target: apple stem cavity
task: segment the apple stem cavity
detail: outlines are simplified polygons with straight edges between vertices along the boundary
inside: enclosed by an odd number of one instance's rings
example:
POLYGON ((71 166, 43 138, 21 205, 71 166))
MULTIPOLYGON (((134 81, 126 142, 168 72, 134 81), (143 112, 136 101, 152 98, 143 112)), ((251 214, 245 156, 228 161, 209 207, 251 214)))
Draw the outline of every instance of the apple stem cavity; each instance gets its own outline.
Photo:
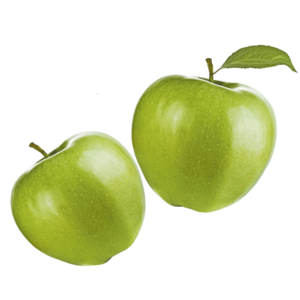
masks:
POLYGON ((44 157, 47 158, 50 156, 41 148, 39 146, 32 142, 32 143, 29 144, 29 148, 30 147, 36 150, 42 154, 43 154, 44 157))

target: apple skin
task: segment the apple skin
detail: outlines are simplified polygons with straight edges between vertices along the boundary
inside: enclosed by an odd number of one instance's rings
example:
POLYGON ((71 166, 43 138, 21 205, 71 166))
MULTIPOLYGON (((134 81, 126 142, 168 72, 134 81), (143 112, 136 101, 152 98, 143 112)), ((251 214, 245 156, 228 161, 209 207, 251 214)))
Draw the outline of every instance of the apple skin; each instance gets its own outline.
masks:
POLYGON ((141 179, 136 165, 127 150, 118 142, 108 135, 96 132, 87 132, 73 136, 67 140, 59 147, 49 154, 50 158, 44 158, 37 163, 20 177, 13 188, 11 200, 13 216, 20 230, 30 243, 39 250, 50 256, 75 265, 94 265, 103 264, 115 255, 131 246, 138 234, 143 221, 145 210, 145 197, 141 179))
POLYGON ((132 139, 135 155, 142 171, 151 188, 163 199, 168 203, 175 206, 183 206, 201 212, 209 212, 221 209, 238 201, 250 191, 262 175, 270 160, 274 149, 276 137, 276 123, 274 113, 268 101, 257 91, 247 86, 236 83, 227 83, 219 81, 210 82, 205 78, 174 75, 161 78, 150 86, 141 97, 135 110, 132 127, 132 139))

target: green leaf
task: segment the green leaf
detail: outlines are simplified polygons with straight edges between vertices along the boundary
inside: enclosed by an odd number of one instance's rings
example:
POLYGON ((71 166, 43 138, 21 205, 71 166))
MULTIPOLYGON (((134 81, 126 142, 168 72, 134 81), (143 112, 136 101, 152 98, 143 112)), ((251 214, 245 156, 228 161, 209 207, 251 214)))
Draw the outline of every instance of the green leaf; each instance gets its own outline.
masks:
POLYGON ((260 45, 256 46, 251 46, 243 48, 237 51, 230 56, 225 62, 220 69, 227 68, 262 68, 273 67, 279 65, 285 65, 289 67, 292 71, 297 72, 292 63, 290 58, 287 53, 279 49, 269 46, 260 45))

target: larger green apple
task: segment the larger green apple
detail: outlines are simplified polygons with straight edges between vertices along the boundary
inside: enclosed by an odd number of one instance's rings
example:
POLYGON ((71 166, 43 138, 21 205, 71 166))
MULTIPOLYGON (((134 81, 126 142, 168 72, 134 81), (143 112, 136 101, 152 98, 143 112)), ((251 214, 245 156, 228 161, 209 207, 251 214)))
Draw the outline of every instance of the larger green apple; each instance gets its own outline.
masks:
POLYGON ((145 208, 144 193, 140 176, 137 168, 131 156, 121 144, 106 134, 94 132, 88 132, 73 136, 48 155, 42 152, 47 156, 38 162, 18 179, 12 191, 12 209, 14 218, 20 230, 32 245, 48 255, 66 262, 78 265, 92 265, 103 264, 113 256, 129 247, 137 237, 143 221, 145 208))
POLYGON ((160 79, 152 84, 143 94, 135 110, 132 128, 132 140, 136 157, 146 179, 155 192, 159 195, 168 203, 175 206, 183 206, 201 212, 208 212, 218 210, 234 203, 247 194, 261 177, 271 158, 274 148, 276 136, 276 125, 274 113, 269 103, 259 92, 245 85, 218 81, 210 82, 209 80, 197 77, 169 76, 160 79))

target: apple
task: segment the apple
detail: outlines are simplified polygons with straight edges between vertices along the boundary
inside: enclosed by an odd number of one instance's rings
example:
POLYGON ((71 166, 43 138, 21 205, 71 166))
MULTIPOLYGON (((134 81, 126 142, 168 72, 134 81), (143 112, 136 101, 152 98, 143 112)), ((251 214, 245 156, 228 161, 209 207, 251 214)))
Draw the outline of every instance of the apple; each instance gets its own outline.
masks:
POLYGON ((97 132, 86 132, 71 137, 53 151, 49 155, 32 142, 31 146, 43 153, 45 157, 36 163, 18 179, 13 188, 11 199, 12 210, 15 221, 22 233, 33 246, 51 257, 76 265, 96 265, 105 263, 113 256, 130 247, 136 238, 142 225, 145 211, 145 201, 144 192, 138 169, 129 153, 118 141, 106 134, 97 132))
POLYGON ((168 203, 175 206, 181 206, 201 212, 209 212, 221 209, 235 203, 247 194, 257 182, 266 168, 271 158, 274 148, 276 136, 276 123, 274 113, 271 106, 263 95, 257 91, 243 84, 213 81, 211 72, 210 80, 198 77, 189 77, 176 75, 164 77, 153 83, 142 95, 135 110, 132 127, 132 139, 135 155, 143 173, 148 183, 157 194, 168 203))

